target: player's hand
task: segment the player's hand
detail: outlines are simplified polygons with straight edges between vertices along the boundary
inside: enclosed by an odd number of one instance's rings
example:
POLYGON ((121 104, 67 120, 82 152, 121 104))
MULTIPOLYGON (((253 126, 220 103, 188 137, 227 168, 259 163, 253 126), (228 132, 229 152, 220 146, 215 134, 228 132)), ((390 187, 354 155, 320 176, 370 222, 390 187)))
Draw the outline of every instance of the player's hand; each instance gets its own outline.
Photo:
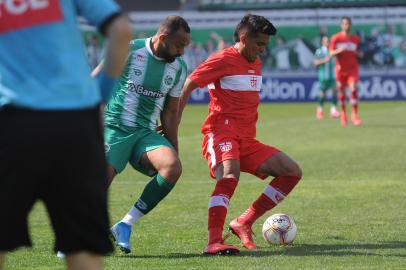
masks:
POLYGON ((345 51, 346 49, 347 51, 347 47, 345 46, 341 47, 337 49, 337 54, 338 54, 345 51))
POLYGON ((325 62, 329 62, 331 60, 331 56, 329 55, 325 57, 324 60, 325 62))

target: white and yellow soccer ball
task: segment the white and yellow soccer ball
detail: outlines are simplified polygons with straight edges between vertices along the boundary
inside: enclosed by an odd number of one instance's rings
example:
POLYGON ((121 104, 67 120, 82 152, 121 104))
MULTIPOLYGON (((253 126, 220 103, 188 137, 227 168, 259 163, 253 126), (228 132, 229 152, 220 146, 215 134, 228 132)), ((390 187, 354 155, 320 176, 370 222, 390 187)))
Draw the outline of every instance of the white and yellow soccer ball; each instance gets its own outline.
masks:
POLYGON ((293 219, 289 215, 281 213, 277 213, 267 218, 263 225, 262 230, 263 238, 270 244, 283 245, 287 245, 292 243, 295 239, 297 231, 297 227, 293 219))

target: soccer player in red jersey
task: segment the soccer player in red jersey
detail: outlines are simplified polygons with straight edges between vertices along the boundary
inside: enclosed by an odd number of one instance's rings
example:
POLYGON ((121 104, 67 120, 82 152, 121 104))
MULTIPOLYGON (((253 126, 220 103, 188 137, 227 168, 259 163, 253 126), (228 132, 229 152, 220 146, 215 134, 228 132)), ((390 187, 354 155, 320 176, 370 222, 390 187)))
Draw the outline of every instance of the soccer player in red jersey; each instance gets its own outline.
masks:
POLYGON ((350 88, 351 92, 352 118, 351 116, 352 123, 357 126, 361 124, 361 120, 358 114, 358 101, 357 84, 359 80, 358 59, 363 54, 359 51, 360 45, 359 37, 351 33, 351 29, 352 23, 350 17, 343 17, 341 21, 341 30, 342 31, 332 36, 330 44, 330 53, 332 56, 336 56, 336 64, 335 68, 337 84, 339 91, 339 100, 341 107, 341 123, 344 127, 348 123, 345 106, 345 90, 347 86, 350 88))
POLYGON ((237 185, 241 171, 255 175, 263 180, 270 175, 275 177, 266 187, 259 197, 253 202, 243 214, 231 221, 228 229, 240 238, 245 248, 250 249, 255 249, 257 245, 253 242, 251 226, 256 220, 283 200, 301 179, 302 173, 299 165, 284 153, 276 148, 262 143, 256 140, 256 124, 258 117, 259 94, 262 82, 260 54, 263 53, 270 40, 270 36, 276 34, 276 29, 265 17, 249 14, 244 16, 236 28, 234 36, 236 41, 235 45, 224 49, 212 55, 204 62, 187 78, 183 88, 180 100, 179 115, 181 115, 191 92, 198 87, 208 86, 210 95, 209 114, 201 128, 203 135, 202 150, 203 156, 207 159, 211 176, 217 180, 209 202, 208 219, 209 239, 203 253, 224 255, 239 253, 238 247, 224 244, 222 234, 229 202, 237 185))

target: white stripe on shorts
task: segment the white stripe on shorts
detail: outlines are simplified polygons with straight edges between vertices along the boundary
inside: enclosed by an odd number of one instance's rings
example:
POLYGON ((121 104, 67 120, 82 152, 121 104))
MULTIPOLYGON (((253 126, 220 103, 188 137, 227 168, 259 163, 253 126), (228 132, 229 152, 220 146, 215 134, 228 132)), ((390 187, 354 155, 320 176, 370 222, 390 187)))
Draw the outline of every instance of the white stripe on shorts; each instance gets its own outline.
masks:
POLYGON ((216 157, 214 147, 214 134, 210 132, 208 135, 209 137, 208 143, 207 150, 209 153, 210 154, 211 168, 214 168, 216 165, 216 157))

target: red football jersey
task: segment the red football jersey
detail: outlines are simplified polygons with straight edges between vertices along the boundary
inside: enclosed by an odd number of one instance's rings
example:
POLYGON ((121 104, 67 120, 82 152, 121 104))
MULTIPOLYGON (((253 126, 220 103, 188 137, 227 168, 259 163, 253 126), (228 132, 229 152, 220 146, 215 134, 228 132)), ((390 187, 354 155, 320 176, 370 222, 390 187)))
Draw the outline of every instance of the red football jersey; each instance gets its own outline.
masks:
POLYGON ((189 77, 195 83, 200 87, 208 86, 210 98, 209 109, 209 113, 201 129, 203 133, 216 130, 236 132, 241 136, 255 137, 256 131, 255 127, 258 117, 257 109, 260 101, 259 94, 262 84, 261 61, 258 59, 252 63, 248 62, 234 47, 229 47, 210 56, 206 61, 199 65, 189 77))
POLYGON ((336 72, 344 71, 345 72, 353 70, 358 68, 358 59, 357 50, 359 49, 360 43, 358 36, 352 34, 346 35, 342 32, 340 32, 332 36, 330 44, 330 50, 334 50, 340 48, 345 48, 345 50, 336 56, 336 72))

